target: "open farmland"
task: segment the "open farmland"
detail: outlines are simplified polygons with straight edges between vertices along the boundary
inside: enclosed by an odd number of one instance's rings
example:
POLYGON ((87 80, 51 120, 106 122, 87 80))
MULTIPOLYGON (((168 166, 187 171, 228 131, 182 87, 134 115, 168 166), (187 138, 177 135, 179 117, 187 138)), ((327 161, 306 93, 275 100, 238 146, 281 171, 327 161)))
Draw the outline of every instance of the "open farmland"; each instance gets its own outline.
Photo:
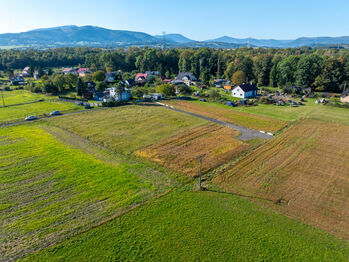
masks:
POLYGON ((0 260, 14 259, 57 242, 88 229, 125 211, 176 187, 179 183, 161 169, 154 169, 142 163, 115 154, 55 127, 32 125, 22 125, 0 129, 0 244, 0 260))
POLYGON ((107 223, 50 248, 29 256, 25 261, 159 261, 295 261, 346 261, 349 255, 349 246, 347 242, 335 238, 327 233, 318 230, 265 208, 256 205, 246 200, 233 195, 211 192, 193 192, 181 190, 169 194, 159 199, 132 211, 107 223))
POLYGON ((349 160, 349 126, 322 121, 307 119, 299 122, 274 139, 265 144, 245 157, 223 174, 215 178, 214 182, 226 190, 252 197, 261 202, 286 214, 328 231, 342 238, 349 239, 349 160))
POLYGON ((29 104, 19 105, 7 107, 0 107, 0 124, 14 122, 19 121, 23 121, 26 116, 32 115, 41 116, 45 115, 49 115, 49 113, 53 111, 58 110, 62 112, 70 112, 74 111, 83 110, 83 108, 73 103, 61 102, 52 102, 45 101, 36 103, 29 104))
MULTIPOLYGON (((253 115, 263 117, 270 119, 285 121, 291 121, 298 120, 302 118, 310 118, 340 123, 349 125, 349 116, 348 118, 349 110, 346 108, 342 108, 324 105, 315 103, 316 99, 306 99, 305 106, 296 107, 292 107, 288 105, 282 106, 277 106, 268 104, 258 104, 258 106, 246 106, 232 107, 218 103, 195 101, 176 101, 177 107, 185 109, 184 104, 189 110, 201 110, 201 113, 197 112, 199 114, 204 114, 218 112, 224 109, 224 111, 229 110, 229 114, 232 114, 231 118, 234 117, 237 112, 242 113, 247 113, 247 117, 253 115)), ((243 125, 243 121, 241 121, 241 125, 243 125)), ((297 101, 300 99, 294 99, 297 101)), ((173 101, 168 103, 174 103, 173 101)), ((228 118, 226 120, 228 123, 228 118)))
POLYGON ((132 153, 137 150, 157 143, 164 139, 198 126, 205 125, 207 121, 169 110, 165 108, 157 106, 126 106, 122 107, 114 108, 99 111, 84 113, 77 115, 71 115, 60 118, 56 118, 47 120, 49 123, 53 124, 108 148, 117 152, 128 154, 132 153))
POLYGON ((182 110, 205 116, 223 121, 234 124, 253 129, 257 130, 257 131, 261 130, 274 133, 283 128, 287 124, 284 121, 263 116, 255 115, 243 112, 239 112, 235 111, 228 107, 224 108, 224 107, 215 106, 215 104, 207 103, 192 102, 180 100, 173 100, 171 101, 166 101, 166 104, 170 105, 182 110))
POLYGON ((159 143, 135 152, 138 155, 149 159, 164 166, 191 176, 197 176, 199 168, 199 162, 197 157, 202 154, 206 154, 204 160, 203 173, 222 164, 234 158, 249 148, 249 145, 234 138, 240 134, 232 129, 214 124, 210 124, 195 128, 186 132, 164 140, 159 143))
POLYGON ((14 90, 12 91, 3 91, 0 93, 3 97, 4 98, 0 97, 0 107, 3 106, 3 98, 5 102, 5 106, 20 104, 34 102, 45 98, 45 96, 41 94, 38 94, 30 92, 26 90, 14 90))

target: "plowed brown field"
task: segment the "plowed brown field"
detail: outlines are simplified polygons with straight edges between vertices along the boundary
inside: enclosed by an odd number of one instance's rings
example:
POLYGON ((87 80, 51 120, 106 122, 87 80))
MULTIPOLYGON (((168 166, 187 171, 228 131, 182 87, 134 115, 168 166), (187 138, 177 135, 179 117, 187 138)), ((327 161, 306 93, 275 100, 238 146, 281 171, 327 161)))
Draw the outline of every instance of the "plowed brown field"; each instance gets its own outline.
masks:
POLYGON ((215 178, 214 182, 230 192, 239 193, 264 199, 263 203, 291 216, 310 224, 319 227, 345 239, 349 239, 349 126, 308 119, 299 122, 277 137, 245 157, 223 174, 215 178))
POLYGON ((210 124, 204 126, 198 127, 176 136, 172 137, 152 146, 136 151, 134 154, 147 158, 164 166, 183 173, 193 177, 198 174, 199 164, 197 157, 202 154, 206 154, 203 163, 203 173, 222 164, 234 158, 249 148, 249 145, 235 138, 239 133, 232 129, 214 124, 210 124))

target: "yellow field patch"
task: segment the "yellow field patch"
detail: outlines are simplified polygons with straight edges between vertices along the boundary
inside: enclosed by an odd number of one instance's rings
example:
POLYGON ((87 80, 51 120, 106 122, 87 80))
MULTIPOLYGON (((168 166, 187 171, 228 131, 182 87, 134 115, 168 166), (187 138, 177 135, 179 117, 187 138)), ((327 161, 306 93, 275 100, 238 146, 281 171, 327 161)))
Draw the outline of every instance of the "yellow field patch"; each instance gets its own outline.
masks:
POLYGON ((172 137, 152 146, 136 151, 135 154, 142 157, 147 158, 164 166, 183 173, 193 177, 198 174, 199 164, 197 157, 202 154, 206 154, 203 163, 203 173, 222 164, 234 158, 249 148, 249 145, 235 138, 239 133, 232 129, 214 124, 210 124, 204 126, 198 127, 176 136, 172 137))

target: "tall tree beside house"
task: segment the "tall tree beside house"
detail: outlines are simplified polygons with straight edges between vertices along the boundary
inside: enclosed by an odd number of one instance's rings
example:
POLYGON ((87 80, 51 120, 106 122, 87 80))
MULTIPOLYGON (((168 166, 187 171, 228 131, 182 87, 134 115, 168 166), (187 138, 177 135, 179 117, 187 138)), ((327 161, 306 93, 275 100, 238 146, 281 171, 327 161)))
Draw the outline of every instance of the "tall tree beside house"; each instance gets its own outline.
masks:
POLYGON ((253 59, 253 67, 254 75, 256 79, 258 85, 263 86, 268 86, 269 84, 270 77, 270 73, 272 66, 272 56, 270 55, 260 55, 262 56, 258 56, 253 59))
POLYGON ((236 71, 232 76, 231 80, 234 85, 240 85, 246 82, 246 76, 245 72, 244 72, 240 70, 238 71, 236 71))
POLYGON ((107 83, 103 81, 99 81, 101 82, 97 82, 96 86, 96 90, 101 92, 105 91, 108 87, 107 83))
POLYGON ((297 70, 295 74, 295 80, 296 84, 305 88, 312 87, 317 76, 321 74, 322 69, 323 65, 323 59, 319 56, 314 54, 306 56, 307 55, 305 55, 301 57, 299 61, 297 66, 297 70))
POLYGON ((80 78, 78 78, 77 81, 76 87, 76 91, 78 96, 82 96, 86 90, 86 87, 82 79, 80 78))
POLYGON ((92 79, 95 81, 104 81, 106 78, 106 74, 102 71, 99 70, 99 71, 94 72, 92 76, 92 79))
POLYGON ((175 96, 175 89, 173 85, 171 84, 161 84, 163 85, 159 85, 156 90, 159 94, 160 93, 166 97, 175 96))
POLYGON ((59 92, 61 92, 65 90, 66 80, 65 76, 63 75, 55 75, 52 81, 55 86, 57 87, 59 92))
POLYGON ((297 69, 297 66, 299 58, 296 56, 292 55, 283 59, 278 65, 278 77, 279 75, 278 81, 278 85, 281 86, 287 85, 287 83, 295 84, 295 73, 297 69))
POLYGON ((324 62, 324 66, 321 74, 320 75, 316 77, 314 84, 317 88, 316 89, 317 91, 334 92, 342 92, 343 90, 345 80, 344 71, 344 67, 342 63, 336 59, 334 58, 329 58, 324 62))

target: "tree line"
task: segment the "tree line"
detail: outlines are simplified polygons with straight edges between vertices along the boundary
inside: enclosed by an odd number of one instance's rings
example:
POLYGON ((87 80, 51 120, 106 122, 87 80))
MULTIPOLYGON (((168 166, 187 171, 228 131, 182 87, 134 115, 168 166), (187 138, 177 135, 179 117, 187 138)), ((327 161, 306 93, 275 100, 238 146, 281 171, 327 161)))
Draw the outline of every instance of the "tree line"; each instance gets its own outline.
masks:
POLYGON ((211 83, 213 79, 222 78, 230 80, 235 84, 252 81, 259 86, 274 86, 297 85, 319 91, 341 92, 349 79, 349 50, 343 49, 318 49, 304 48, 286 49, 242 48, 231 50, 224 50, 207 48, 193 49, 174 49, 134 48, 109 50, 105 49, 82 47, 84 48, 62 48, 43 50, 0 50, 0 70, 9 71, 30 66, 34 68, 48 68, 78 66, 90 68, 94 71, 101 70, 131 72, 160 71, 162 75, 168 78, 174 77, 180 71, 192 72, 206 84, 211 83))

